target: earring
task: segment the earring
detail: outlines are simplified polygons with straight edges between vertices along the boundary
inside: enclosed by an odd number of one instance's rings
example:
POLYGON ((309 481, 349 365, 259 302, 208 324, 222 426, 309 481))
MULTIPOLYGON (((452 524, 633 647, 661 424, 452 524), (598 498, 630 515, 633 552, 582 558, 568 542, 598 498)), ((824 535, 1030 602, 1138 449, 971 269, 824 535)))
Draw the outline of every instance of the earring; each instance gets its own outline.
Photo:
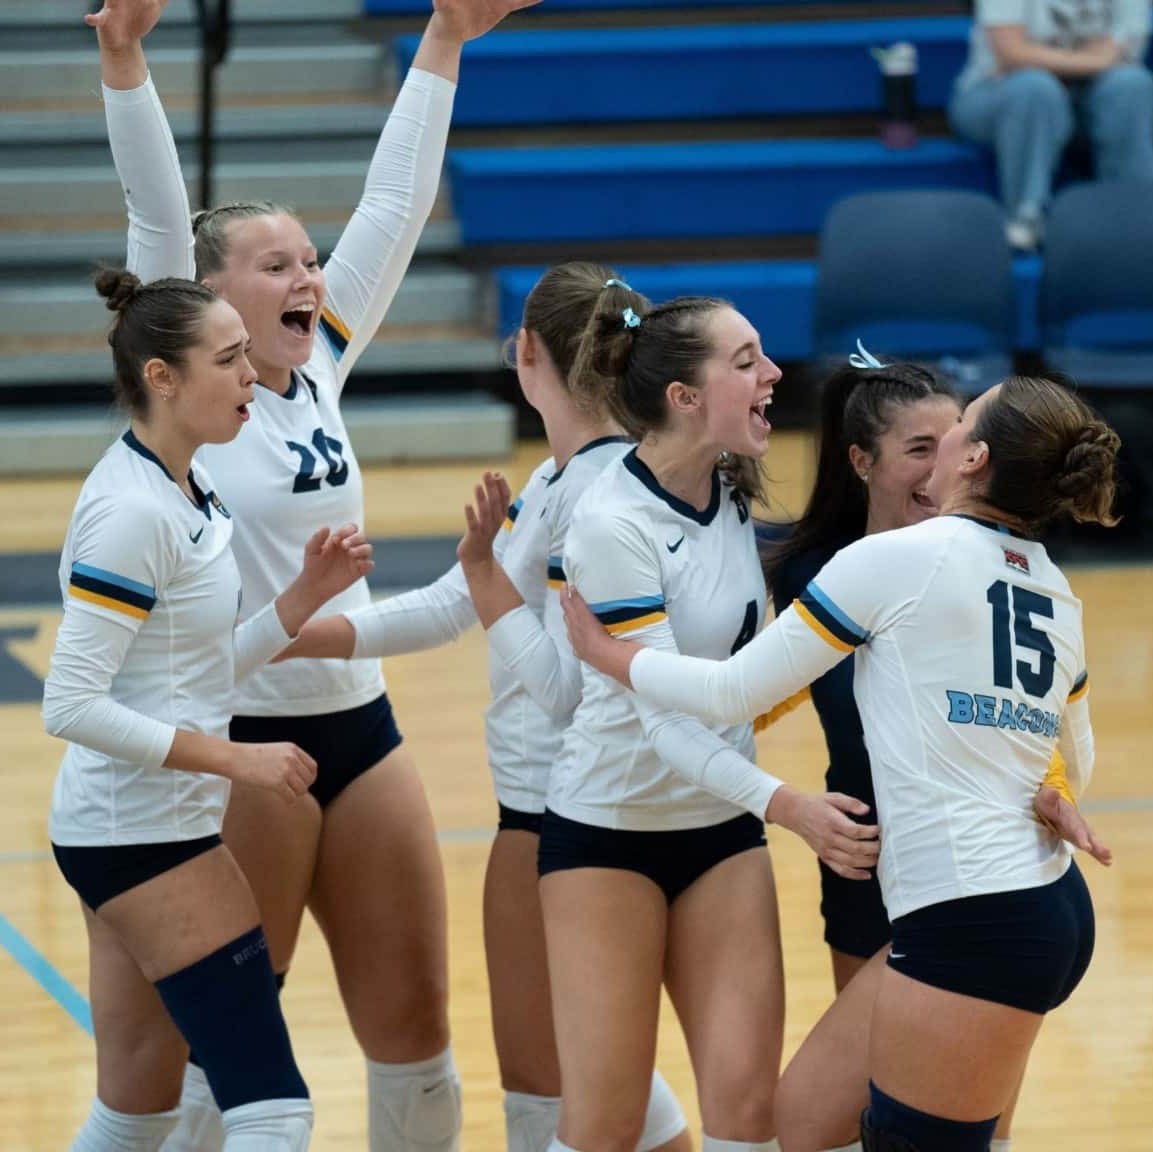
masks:
POLYGON ((168 387, 162 393, 162 399, 167 400, 171 398, 171 391, 168 387))
POLYGON ((865 471, 865 472, 858 473, 862 481, 867 484, 869 481, 869 472, 865 471))

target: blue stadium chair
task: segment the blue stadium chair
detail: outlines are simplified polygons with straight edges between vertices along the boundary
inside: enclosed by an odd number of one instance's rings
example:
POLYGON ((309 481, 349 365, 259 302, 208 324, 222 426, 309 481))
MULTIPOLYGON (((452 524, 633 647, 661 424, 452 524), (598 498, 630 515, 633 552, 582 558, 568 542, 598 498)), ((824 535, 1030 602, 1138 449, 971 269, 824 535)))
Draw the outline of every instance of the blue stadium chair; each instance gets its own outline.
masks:
POLYGON ((960 390, 975 395, 1010 373, 1017 315, 1012 255, 1005 237, 1003 211, 990 197, 973 191, 926 189, 858 195, 842 201, 829 213, 821 234, 814 339, 816 356, 844 358, 859 339, 876 354, 933 362, 953 376, 960 390))
POLYGON ((1153 192, 1152 184, 1124 183, 1091 183, 1068 188, 1055 197, 1046 226, 1046 245, 1041 287, 1041 327, 1044 359, 1049 366, 1073 376, 1082 387, 1153 388, 1153 192))

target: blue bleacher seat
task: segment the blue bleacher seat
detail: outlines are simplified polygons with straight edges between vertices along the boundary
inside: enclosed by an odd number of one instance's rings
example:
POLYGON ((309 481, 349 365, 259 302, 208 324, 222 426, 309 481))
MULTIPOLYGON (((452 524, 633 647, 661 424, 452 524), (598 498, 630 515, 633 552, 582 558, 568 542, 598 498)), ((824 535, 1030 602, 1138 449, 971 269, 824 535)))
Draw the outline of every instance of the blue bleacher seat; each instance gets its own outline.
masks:
MULTIPOLYGON (((798 6, 806 3, 827 4, 829 0, 547 0, 548 11, 567 10, 626 10, 680 8, 798 6)), ((428 14, 429 5, 421 0, 364 0, 364 15, 372 17, 428 14)), ((840 0, 841 3, 858 4, 863 7, 876 0, 840 0)))
POLYGON ((454 203, 464 244, 592 239, 794 235, 817 232, 833 203, 854 192, 922 187, 957 188, 985 191, 993 188, 993 169, 987 152, 953 140, 925 140, 910 150, 888 150, 877 140, 823 139, 819 140, 762 140, 713 143, 454 150, 447 157, 454 203))
MULTIPOLYGON (((669 265, 625 265, 618 269, 633 287, 657 302, 685 294, 711 295, 730 300, 759 330, 766 353, 782 362, 808 360, 814 356, 813 322, 817 284, 817 263, 811 260, 669 265)), ((1040 262, 1034 255, 1016 258, 1013 265, 1016 344, 1018 350, 1035 350, 1040 345, 1036 317, 1040 262)), ((500 334, 504 337, 516 331, 521 322, 524 300, 544 269, 539 267, 504 267, 497 271, 500 334)), ((853 340, 832 351, 846 356, 853 348, 853 340)))
MULTIPOLYGON (((467 44, 461 84, 454 108, 454 123, 460 126, 561 123, 599 123, 656 120, 865 113, 879 111, 881 91, 878 69, 869 48, 909 39, 920 49, 919 105, 941 110, 965 58, 970 22, 960 16, 777 24, 511 32, 497 32, 467 44)), ((397 40, 398 61, 402 72, 410 66, 420 38, 408 35, 397 40)))
POLYGON ((1138 183, 1093 183, 1071 187, 1057 194, 1047 219, 1045 260, 1040 293, 1043 354, 1048 365, 1074 377, 1081 386, 1153 388, 1153 212, 1153 185, 1138 183))
POLYGON ((962 369, 958 381, 970 392, 982 391, 1011 372, 1016 320, 1011 249, 1005 235, 1003 210, 990 196, 951 189, 920 190, 857 195, 843 200, 831 211, 821 232, 813 345, 818 356, 838 356, 859 337, 868 347, 891 355, 923 359, 949 358, 962 369))

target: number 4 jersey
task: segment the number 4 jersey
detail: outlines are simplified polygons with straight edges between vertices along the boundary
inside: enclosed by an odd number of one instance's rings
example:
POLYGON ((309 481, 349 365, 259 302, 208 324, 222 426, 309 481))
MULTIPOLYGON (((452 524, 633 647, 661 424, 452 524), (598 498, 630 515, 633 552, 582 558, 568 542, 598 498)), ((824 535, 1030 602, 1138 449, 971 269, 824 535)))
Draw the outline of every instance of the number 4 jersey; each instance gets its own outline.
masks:
MULTIPOLYGON (((766 593, 747 502, 714 472, 710 505, 701 512, 665 490, 634 450, 606 467, 576 504, 565 545, 563 566, 569 579, 609 631, 642 644, 712 658, 728 656, 754 637, 764 617, 766 593)), ((688 715, 653 708, 587 665, 582 667, 582 696, 565 738, 563 756, 551 779, 548 806, 564 817, 600 827, 654 831, 696 828, 722 823, 748 811, 763 819, 777 781, 756 767, 752 726, 747 722, 709 727, 688 715)))
POLYGON ((675 661, 644 651, 629 670, 637 692, 669 707, 679 705, 716 718, 758 714, 820 675, 850 652, 856 652, 854 687, 873 773, 883 840, 879 874, 890 919, 949 899, 1042 886, 1059 878, 1068 865, 1068 849, 1034 819, 1032 804, 1058 743, 1075 795, 1087 782, 1093 759, 1080 603, 1041 543, 1012 535, 990 523, 952 514, 916 526, 869 536, 840 551, 775 623, 726 664, 675 661))
MULTIPOLYGON (((305 375, 294 371, 289 392, 281 395, 257 385, 249 419, 234 443, 202 447, 197 457, 209 471, 238 525, 232 544, 242 580, 241 619, 246 619, 275 598, 300 572, 305 543, 322 525, 335 529, 346 523, 364 524, 364 504, 361 472, 352 452, 345 450, 349 439, 339 407, 339 389, 334 379, 336 360, 320 333, 305 375)), ((264 667, 237 685, 234 714, 261 716, 322 714, 355 708, 377 698, 385 687, 377 661, 294 660, 264 667)), ((370 604, 368 585, 362 579, 323 606, 318 616, 349 612, 370 604)))

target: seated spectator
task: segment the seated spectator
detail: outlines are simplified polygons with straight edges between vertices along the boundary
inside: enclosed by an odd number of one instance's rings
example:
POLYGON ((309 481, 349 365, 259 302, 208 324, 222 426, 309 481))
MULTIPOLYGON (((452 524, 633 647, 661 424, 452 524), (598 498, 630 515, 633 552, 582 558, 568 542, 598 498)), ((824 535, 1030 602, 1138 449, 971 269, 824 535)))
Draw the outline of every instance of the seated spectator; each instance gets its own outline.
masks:
POLYGON ((1042 239, 1043 216, 1064 148, 1077 130, 1092 144, 1096 174, 1102 180, 1153 180, 1153 75, 1142 63, 1150 30, 1150 0, 976 0, 970 58, 956 85, 949 111, 952 124, 958 135, 995 148, 1002 194, 1008 214, 1007 235, 1014 248, 1035 249, 1042 239))

